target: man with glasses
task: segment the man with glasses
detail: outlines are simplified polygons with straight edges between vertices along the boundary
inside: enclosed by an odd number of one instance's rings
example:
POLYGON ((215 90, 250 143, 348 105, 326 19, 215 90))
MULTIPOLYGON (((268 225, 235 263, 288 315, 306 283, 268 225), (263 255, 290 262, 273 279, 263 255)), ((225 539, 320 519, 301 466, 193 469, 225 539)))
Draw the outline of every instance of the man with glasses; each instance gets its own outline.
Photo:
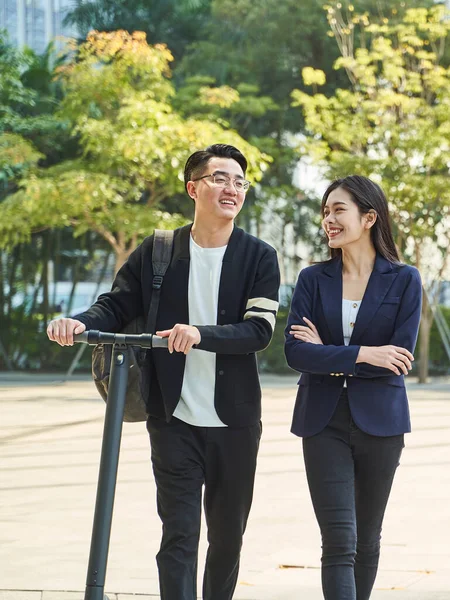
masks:
MULTIPOLYGON (((168 353, 156 352, 150 356, 152 373, 147 426, 150 436, 153 468, 157 487, 158 512, 163 524, 162 543, 157 557, 161 600, 195 600, 202 494, 204 486, 204 506, 209 542, 203 581, 203 600, 231 600, 236 586, 242 540, 252 501, 257 455, 261 433, 261 394, 255 353, 265 348, 272 338, 278 304, 279 270, 275 249, 234 225, 234 221, 242 207, 250 184, 245 178, 247 161, 240 151, 230 145, 216 144, 190 155, 184 173, 186 191, 195 203, 194 223, 175 230, 172 259, 162 286, 156 334, 168 338, 168 353)), ((152 240, 151 236, 140 245, 118 272, 111 292, 101 295, 93 307, 75 319, 58 319, 48 326, 49 337, 63 345, 73 343, 73 333, 81 333, 85 328, 116 331, 140 314, 145 315, 149 308, 152 276, 152 240)))

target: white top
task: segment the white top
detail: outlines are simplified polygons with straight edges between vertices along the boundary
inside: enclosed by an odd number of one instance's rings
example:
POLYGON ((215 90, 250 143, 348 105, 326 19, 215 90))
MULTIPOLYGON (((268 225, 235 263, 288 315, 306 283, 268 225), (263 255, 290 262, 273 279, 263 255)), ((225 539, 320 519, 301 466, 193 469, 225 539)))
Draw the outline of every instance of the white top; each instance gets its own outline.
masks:
MULTIPOLYGON (((350 341, 357 315, 362 301, 343 299, 342 302, 342 319, 343 329, 344 343, 347 347, 350 341)), ((344 387, 347 387, 347 380, 345 379, 344 383, 344 387)))
MULTIPOLYGON (((215 383, 216 375, 216 353, 194 349, 187 353, 181 396, 174 413, 175 417, 191 425, 213 427, 226 427, 217 414, 214 404, 215 383)), ((223 257, 227 246, 216 248, 204 248, 196 244, 191 235, 190 242, 190 265, 188 291, 189 324, 196 325, 217 325, 218 296, 223 257)))

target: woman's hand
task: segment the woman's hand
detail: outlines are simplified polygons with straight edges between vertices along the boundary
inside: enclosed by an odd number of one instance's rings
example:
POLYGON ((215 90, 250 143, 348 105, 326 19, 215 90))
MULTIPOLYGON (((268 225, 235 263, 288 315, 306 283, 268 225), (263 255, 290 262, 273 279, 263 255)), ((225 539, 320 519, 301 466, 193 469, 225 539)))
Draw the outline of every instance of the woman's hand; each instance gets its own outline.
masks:
POLYGON ((356 362, 357 363, 365 362, 374 366, 383 367, 392 371, 397 375, 403 374, 407 375, 409 371, 412 367, 411 362, 414 361, 414 356, 406 348, 390 345, 375 347, 361 346, 356 362))
POLYGON ((308 326, 298 325, 292 325, 289 332, 292 335, 296 338, 304 342, 323 345, 323 343, 314 324, 310 320, 303 316, 303 321, 307 323, 308 326))

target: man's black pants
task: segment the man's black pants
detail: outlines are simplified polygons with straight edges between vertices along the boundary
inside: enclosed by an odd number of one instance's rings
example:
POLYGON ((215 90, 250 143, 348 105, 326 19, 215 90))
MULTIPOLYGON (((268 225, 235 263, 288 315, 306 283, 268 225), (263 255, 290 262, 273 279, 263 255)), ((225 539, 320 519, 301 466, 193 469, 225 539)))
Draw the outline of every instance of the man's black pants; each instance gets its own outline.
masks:
POLYGON ((150 435, 153 469, 157 487, 157 500, 158 512, 163 524, 162 542, 157 558, 159 576, 161 600, 196 600, 197 563, 201 516, 202 487, 205 486, 204 507, 208 533, 208 548, 203 583, 203 600, 231 600, 237 581, 242 540, 252 501, 257 455, 261 433, 261 425, 241 428, 192 426, 174 417, 169 423, 149 416, 147 427, 150 435))

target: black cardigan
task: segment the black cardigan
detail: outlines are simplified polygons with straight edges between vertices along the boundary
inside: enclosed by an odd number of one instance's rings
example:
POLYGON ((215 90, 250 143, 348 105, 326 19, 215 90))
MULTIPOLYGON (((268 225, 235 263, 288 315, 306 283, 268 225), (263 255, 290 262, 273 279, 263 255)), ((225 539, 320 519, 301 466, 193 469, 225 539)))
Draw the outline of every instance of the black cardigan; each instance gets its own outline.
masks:
MULTIPOLYGON (((276 312, 280 279, 276 252, 272 247, 235 226, 223 258, 218 301, 217 325, 197 326, 202 336, 198 349, 216 353, 215 408, 220 419, 227 425, 236 427, 253 425, 259 421, 261 414, 261 394, 255 353, 265 348, 271 340, 276 312)), ((150 236, 133 252, 117 274, 110 292, 101 295, 92 307, 76 317, 90 329, 117 332, 137 316, 148 315, 152 286, 152 252, 153 236, 150 236)), ((168 329, 179 323, 189 324, 188 298, 189 258, 190 225, 175 230, 172 258, 162 286, 156 330, 168 329)), ((149 414, 169 421, 179 401, 184 376, 185 354, 174 352, 171 356, 166 350, 153 350, 150 358, 151 380, 150 387, 149 414)))

